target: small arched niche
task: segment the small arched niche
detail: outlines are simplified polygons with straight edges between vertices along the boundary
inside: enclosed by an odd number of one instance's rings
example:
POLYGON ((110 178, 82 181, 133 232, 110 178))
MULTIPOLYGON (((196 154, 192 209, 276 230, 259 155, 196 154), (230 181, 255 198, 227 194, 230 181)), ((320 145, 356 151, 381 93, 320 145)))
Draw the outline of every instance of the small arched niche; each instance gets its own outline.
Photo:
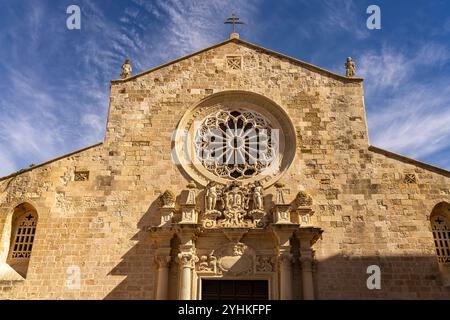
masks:
POLYGON ((10 237, 8 254, 6 259, 6 263, 19 274, 23 277, 26 277, 33 247, 38 219, 37 211, 30 203, 22 203, 15 207, 12 215, 11 222, 10 237))

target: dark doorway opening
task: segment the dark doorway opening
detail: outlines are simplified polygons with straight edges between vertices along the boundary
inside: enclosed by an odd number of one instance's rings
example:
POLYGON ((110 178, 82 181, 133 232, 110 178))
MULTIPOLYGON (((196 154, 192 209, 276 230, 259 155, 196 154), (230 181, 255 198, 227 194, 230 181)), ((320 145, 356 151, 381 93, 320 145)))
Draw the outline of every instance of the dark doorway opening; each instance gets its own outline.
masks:
POLYGON ((268 287, 268 281, 264 280, 202 280, 202 300, 269 300, 268 287))

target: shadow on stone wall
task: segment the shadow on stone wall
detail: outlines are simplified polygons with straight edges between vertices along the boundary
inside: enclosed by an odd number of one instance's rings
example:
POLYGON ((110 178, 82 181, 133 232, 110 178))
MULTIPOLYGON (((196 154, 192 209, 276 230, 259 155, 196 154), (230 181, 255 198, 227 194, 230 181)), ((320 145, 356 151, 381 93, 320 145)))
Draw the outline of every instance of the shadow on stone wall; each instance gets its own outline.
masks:
POLYGON ((121 262, 112 269, 107 276, 125 276, 125 279, 110 292, 104 299, 128 299, 149 300, 154 299, 154 279, 156 278, 154 260, 154 246, 145 228, 151 224, 158 215, 158 205, 158 199, 153 202, 140 220, 137 225, 139 231, 130 239, 137 242, 122 258, 121 262))
POLYGON ((388 256, 354 257, 343 256, 335 256, 317 263, 315 275, 315 290, 317 299, 450 299, 450 287, 445 287, 440 274, 436 256, 388 256), (367 280, 374 272, 367 273, 367 268, 372 265, 380 266, 381 276, 381 290, 369 290, 367 286, 367 280))
MULTIPOLYGON (((338 255, 316 262, 314 274, 315 295, 317 299, 450 299, 450 287, 444 285, 439 268, 436 256, 419 255, 366 256, 366 257, 342 255, 338 255), (381 273, 381 289, 370 290, 367 286, 367 281, 371 274, 367 272, 367 268, 373 265, 379 266, 381 273)), ((154 299, 155 293, 156 270, 154 260, 155 247, 145 228, 150 225, 157 225, 159 205, 157 198, 150 206, 136 226, 141 230, 130 239, 137 242, 122 258, 121 262, 109 272, 107 276, 124 276, 123 281, 108 293, 104 299, 154 299)), ((294 279, 293 289, 296 296, 301 296, 301 273, 299 261, 294 264, 294 279)), ((175 280, 171 270, 170 286, 176 285, 175 280)), ((351 246, 356 250, 364 246, 356 243, 351 246)), ((265 197, 265 203, 273 200, 265 197)))

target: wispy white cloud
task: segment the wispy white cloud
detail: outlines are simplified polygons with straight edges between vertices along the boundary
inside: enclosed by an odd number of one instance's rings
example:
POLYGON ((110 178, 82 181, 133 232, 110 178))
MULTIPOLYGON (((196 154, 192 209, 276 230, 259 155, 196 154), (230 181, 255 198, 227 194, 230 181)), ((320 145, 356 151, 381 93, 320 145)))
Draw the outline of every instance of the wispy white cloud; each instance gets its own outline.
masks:
POLYGON ((358 10, 353 0, 348 0, 344 1, 338 0, 328 0, 322 2, 325 9, 325 17, 323 20, 319 20, 320 26, 322 31, 327 32, 341 30, 351 33, 358 39, 363 39, 369 37, 369 32, 364 23, 364 15, 357 14, 358 10))
MULTIPOLYGON (((82 10, 82 30, 70 32, 65 29, 65 10, 61 10, 61 16, 56 15, 46 2, 31 2, 26 23, 10 25, 0 37, 2 42, 9 38, 18 40, 1 50, 0 54, 5 54, 13 60, 6 66, 0 86, 2 90, 0 97, 0 177, 33 163, 37 163, 103 140, 109 97, 109 80, 118 78, 122 62, 127 56, 132 59, 135 72, 139 72, 179 56, 222 40, 224 31, 223 20, 236 9, 242 18, 249 20, 257 8, 258 0, 251 0, 246 2, 213 0, 209 1, 131 1, 122 7, 122 15, 117 19, 107 15, 101 3, 81 0, 79 4, 82 10), (61 58, 60 52, 71 52, 73 61, 61 58), (58 65, 54 58, 64 62, 58 65), (45 61, 41 58, 45 50, 45 61)), ((16 20, 24 19, 20 10, 15 10, 16 20)))
MULTIPOLYGON (((101 2, 80 0, 83 16, 82 30, 77 33, 65 31, 64 10, 61 17, 55 17, 46 2, 32 2, 26 23, 13 25, 0 33, 0 40, 4 43, 10 39, 18 39, 0 50, 0 55, 13 59, 8 64, 16 67, 0 66, 5 72, 0 80, 0 177, 31 163, 38 163, 53 157, 103 140, 109 96, 109 79, 119 78, 120 66, 126 57, 131 57, 135 73, 143 71, 156 65, 224 40, 228 37, 229 29, 223 25, 223 20, 234 12, 250 25, 258 25, 254 22, 263 0, 235 1, 133 0, 121 7, 122 13, 113 17, 107 14, 101 2), (61 52, 73 54, 72 59, 61 59, 61 52)), ((436 43, 428 43, 409 51, 387 46, 380 50, 369 51, 355 58, 359 66, 359 74, 366 77, 366 103, 369 108, 369 127, 373 144, 414 157, 423 157, 440 151, 449 144, 450 134, 445 123, 449 121, 450 80, 440 77, 422 82, 422 73, 447 65, 450 57, 447 46, 436 43)), ((304 8, 320 12, 305 30, 305 38, 313 28, 324 37, 331 37, 337 31, 354 39, 365 39, 369 32, 365 27, 365 14, 357 15, 356 1, 321 1, 317 4, 304 0, 304 8)), ((450 25, 447 20, 443 25, 442 32, 450 25)), ((246 34, 245 26, 240 32, 246 34)), ((16 16, 18 21, 24 17, 16 16)))
POLYGON ((87 144, 92 144, 103 140, 103 136, 106 123, 106 120, 101 117, 100 115, 96 114, 86 114, 82 116, 81 123, 88 128, 84 131, 88 133, 85 138, 87 144))
POLYGON ((407 63, 407 58, 393 49, 383 48, 380 53, 375 51, 367 52, 358 58, 358 65, 359 69, 358 74, 370 81, 370 86, 366 87, 366 91, 368 89, 374 91, 387 87, 395 88, 402 83, 405 78, 411 70, 407 63))
POLYGON ((191 1, 173 0, 161 0, 150 2, 139 0, 133 0, 134 3, 144 10, 154 19, 156 18, 160 23, 161 27, 154 30, 153 39, 161 44, 153 47, 152 53, 162 60, 172 59, 176 57, 211 45, 217 42, 225 40, 227 36, 227 30, 223 25, 223 21, 233 13, 237 13, 241 18, 247 22, 251 22, 258 9, 259 0, 251 0, 243 2, 235 0, 229 1, 212 0, 208 1, 195 0, 191 1))
POLYGON ((5 176, 15 171, 17 167, 13 159, 6 153, 4 153, 0 152, 0 177, 3 176, 5 176))
POLYGON ((435 86, 436 84, 429 86, 412 85, 409 90, 403 90, 382 109, 379 116, 372 114, 373 118, 370 123, 373 134, 372 138, 375 145, 381 145, 389 149, 409 154, 415 157, 423 157, 445 148, 449 148, 450 136, 450 103, 450 82, 442 85, 435 86))
POLYGON ((425 43, 410 54, 391 48, 384 47, 378 54, 373 51, 364 53, 358 60, 361 65, 360 74, 366 78, 366 104, 368 108, 368 118, 370 135, 372 144, 416 158, 423 158, 444 150, 450 147, 450 93, 450 79, 439 77, 423 78, 424 73, 430 73, 450 60, 450 54, 446 47, 433 43, 425 43))
POLYGON ((30 71, 26 76, 17 71, 8 72, 10 83, 10 87, 5 90, 0 98, 0 109, 2 116, 0 123, 0 158, 6 161, 10 165, 2 166, 0 175, 7 174, 4 170, 9 170, 14 162, 15 170, 19 168, 16 162, 20 159, 28 165, 32 163, 40 162, 52 156, 56 156, 64 143, 64 134, 61 129, 55 108, 58 104, 49 94, 42 90, 39 84, 40 81, 30 71))
POLYGON ((316 13, 311 18, 305 26, 309 30, 305 36, 309 37, 311 33, 316 33, 322 36, 339 33, 344 33, 350 37, 360 40, 368 38, 370 34, 369 30, 366 28, 365 17, 365 11, 361 11, 360 7, 357 6, 357 2, 353 0, 321 0, 317 1, 303 0, 299 0, 303 7, 316 13))
POLYGON ((450 52, 445 46, 432 42, 420 46, 417 50, 412 53, 406 53, 396 48, 384 46, 380 51, 371 51, 363 53, 358 59, 359 69, 358 74, 366 79, 369 84, 368 89, 371 92, 386 88, 397 89, 399 85, 409 85, 409 82, 415 80, 414 76, 427 69, 445 64, 450 59, 450 52))

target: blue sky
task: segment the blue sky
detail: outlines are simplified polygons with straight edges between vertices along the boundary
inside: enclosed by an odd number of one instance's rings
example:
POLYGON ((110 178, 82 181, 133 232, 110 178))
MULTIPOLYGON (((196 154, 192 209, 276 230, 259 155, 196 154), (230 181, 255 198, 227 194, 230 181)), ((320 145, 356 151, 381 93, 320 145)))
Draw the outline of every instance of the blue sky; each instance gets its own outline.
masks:
POLYGON ((181 56, 228 39, 229 29, 222 21, 234 11, 248 24, 238 29, 242 39, 342 74, 345 57, 352 56, 357 63, 359 76, 365 77, 365 100, 371 144, 395 152, 450 170, 450 0, 417 1, 311 0, 246 1, 128 0, 67 1, 63 0, 0 0, 0 177, 10 173, 101 141, 104 137, 109 97, 109 80, 118 78, 120 67, 126 56, 132 58, 134 72, 140 72, 181 56), (74 3, 81 8, 81 30, 67 30, 66 25, 66 8, 74 3), (367 6, 375 4, 381 8, 382 30, 370 30, 366 28, 367 6))

